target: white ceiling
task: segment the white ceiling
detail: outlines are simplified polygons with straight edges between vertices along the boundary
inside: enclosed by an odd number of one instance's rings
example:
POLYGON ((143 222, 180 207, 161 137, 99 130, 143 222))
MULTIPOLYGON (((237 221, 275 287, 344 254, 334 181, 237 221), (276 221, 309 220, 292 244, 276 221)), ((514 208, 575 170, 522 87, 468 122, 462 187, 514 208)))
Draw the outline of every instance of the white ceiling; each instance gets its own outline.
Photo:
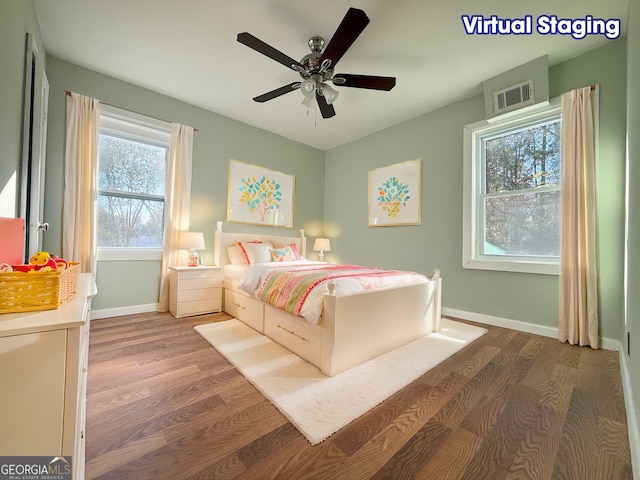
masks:
POLYGON ((481 92, 482 81, 548 53, 551 66, 608 42, 604 36, 591 36, 582 40, 556 35, 492 36, 466 35, 460 15, 495 14, 504 18, 537 17, 544 14, 568 18, 619 18, 625 27, 629 0, 541 0, 534 2, 507 0, 367 0, 311 2, 282 0, 34 0, 47 54, 129 82, 323 150, 329 149, 418 116, 481 92), (312 35, 321 35, 328 42, 350 6, 364 10, 371 21, 337 65, 336 72, 397 77, 396 87, 390 92, 338 87, 340 95, 335 104, 336 117, 324 120, 317 109, 309 112, 301 105, 302 93, 293 92, 265 103, 254 103, 253 97, 300 79, 295 72, 235 41, 237 34, 245 30, 296 60, 309 53, 307 41, 312 35))

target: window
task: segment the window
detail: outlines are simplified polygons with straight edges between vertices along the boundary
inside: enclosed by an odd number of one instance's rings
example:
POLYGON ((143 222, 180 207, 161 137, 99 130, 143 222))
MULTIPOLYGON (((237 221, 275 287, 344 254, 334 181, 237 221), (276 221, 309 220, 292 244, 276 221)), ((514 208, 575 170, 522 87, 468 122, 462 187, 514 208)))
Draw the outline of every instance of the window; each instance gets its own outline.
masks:
POLYGON ((465 159, 463 265, 467 268, 553 274, 558 274, 560 247, 560 188, 561 158, 560 147, 561 123, 559 102, 535 112, 490 123, 485 121, 465 127, 465 159))
POLYGON ((165 188, 170 140, 169 126, 165 123, 110 107, 102 107, 99 135, 98 163, 97 241, 100 260, 117 259, 149 259, 160 258, 163 243, 165 188))

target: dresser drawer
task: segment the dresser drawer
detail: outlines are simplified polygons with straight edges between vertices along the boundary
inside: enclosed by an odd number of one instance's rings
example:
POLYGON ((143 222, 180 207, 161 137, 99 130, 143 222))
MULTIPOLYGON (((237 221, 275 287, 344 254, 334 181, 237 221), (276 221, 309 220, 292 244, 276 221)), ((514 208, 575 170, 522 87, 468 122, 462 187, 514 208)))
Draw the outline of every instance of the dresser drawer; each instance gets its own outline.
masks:
POLYGON ((264 333, 263 321, 264 309, 264 304, 258 300, 240 292, 225 289, 225 311, 239 320, 250 326, 259 332, 264 333))

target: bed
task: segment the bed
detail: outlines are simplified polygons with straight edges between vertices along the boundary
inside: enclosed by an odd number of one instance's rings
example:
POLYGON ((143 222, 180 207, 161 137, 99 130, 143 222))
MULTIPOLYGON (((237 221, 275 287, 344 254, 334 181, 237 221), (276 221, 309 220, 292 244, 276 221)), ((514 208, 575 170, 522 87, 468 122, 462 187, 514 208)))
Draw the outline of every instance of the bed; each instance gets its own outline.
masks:
POLYGON ((222 222, 218 222, 215 238, 214 260, 223 270, 223 305, 224 311, 318 367, 324 375, 333 376, 408 343, 440 328, 441 302, 441 279, 437 271, 432 277, 422 276, 419 280, 400 285, 366 290, 356 293, 340 294, 340 280, 328 280, 323 283, 327 291, 321 295, 320 316, 314 321, 288 312, 263 301, 242 284, 249 269, 261 263, 259 258, 250 258, 254 266, 238 262, 236 247, 238 243, 262 242, 281 247, 290 246, 304 256, 306 252, 306 237, 302 229, 299 237, 261 234, 222 232, 222 222))

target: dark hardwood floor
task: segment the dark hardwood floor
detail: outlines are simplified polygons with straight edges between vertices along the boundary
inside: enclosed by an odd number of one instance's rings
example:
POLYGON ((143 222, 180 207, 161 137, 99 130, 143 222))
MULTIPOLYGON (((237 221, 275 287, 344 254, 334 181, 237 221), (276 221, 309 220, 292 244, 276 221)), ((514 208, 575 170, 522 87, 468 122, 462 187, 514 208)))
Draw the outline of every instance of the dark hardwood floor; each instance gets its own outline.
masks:
POLYGON ((213 348, 192 329, 194 325, 229 319, 225 313, 176 320, 169 314, 154 313, 92 321, 90 342, 86 440, 86 478, 127 480, 246 479, 474 479, 544 479, 607 480, 632 478, 625 410, 617 352, 571 346, 552 339, 491 326, 488 333, 319 445, 313 446, 213 348))

